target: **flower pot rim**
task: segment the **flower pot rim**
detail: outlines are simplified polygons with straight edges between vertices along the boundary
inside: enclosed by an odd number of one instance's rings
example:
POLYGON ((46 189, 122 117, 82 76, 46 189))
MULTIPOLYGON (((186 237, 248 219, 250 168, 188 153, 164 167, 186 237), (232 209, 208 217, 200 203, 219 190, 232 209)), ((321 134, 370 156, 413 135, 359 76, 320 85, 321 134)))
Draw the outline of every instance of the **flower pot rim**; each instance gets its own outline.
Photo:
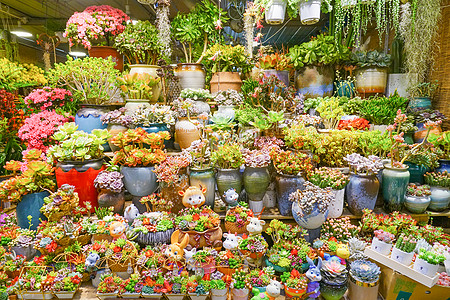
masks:
POLYGON ((430 188, 437 188, 441 189, 448 190, 450 189, 450 187, 438 186, 440 185, 434 186, 435 185, 431 186, 430 184, 430 188))
POLYGON ((285 174, 278 171, 276 171, 276 174, 283 177, 292 178, 302 178, 304 179, 302 175, 297 175, 285 174))
POLYGON ((70 160, 58 161, 58 163, 65 163, 78 164, 78 165, 87 163, 96 162, 100 161, 105 159, 106 156, 101 157, 103 158, 92 159, 84 160, 76 160, 74 161, 70 160))
POLYGON ((177 66, 190 65, 202 66, 203 68, 203 64, 201 63, 178 63, 177 66))
POLYGON ((189 170, 198 171, 207 171, 212 170, 215 168, 212 166, 204 168, 199 168, 189 167, 189 170))
POLYGON ((152 99, 140 99, 126 98, 125 101, 128 102, 148 102, 152 99))
POLYGON ((141 168, 153 168, 154 166, 155 165, 147 166, 139 166, 131 167, 123 165, 119 166, 122 168, 128 168, 132 169, 141 168))
POLYGON ((438 161, 443 162, 449 162, 450 164, 450 159, 438 159, 438 161))
POLYGON ((131 67, 129 68, 134 67, 148 67, 161 68, 161 67, 157 65, 147 64, 131 64, 127 66, 131 67))
POLYGON ((224 172, 231 171, 238 171, 239 173, 240 169, 241 168, 220 168, 216 167, 214 168, 218 171, 226 171, 224 172))
POLYGON ((407 254, 413 254, 414 253, 414 249, 412 252, 406 252, 402 250, 397 248, 396 245, 394 245, 392 250, 394 250, 395 249, 403 254, 409 255, 407 254))
POLYGON ((384 168, 391 170, 400 171, 408 171, 409 167, 410 166, 404 165, 406 167, 400 168, 402 167, 392 167, 390 163, 386 163, 385 165, 384 163, 384 168))
POLYGON ((349 275, 348 278, 355 284, 359 286, 368 287, 374 287, 378 285, 379 283, 379 277, 376 281, 372 282, 364 282, 360 281, 353 277, 353 276, 349 271, 349 275))
POLYGON ((158 126, 167 125, 167 123, 149 123, 149 125, 147 126, 140 124, 135 126, 149 127, 154 126, 158 126))
POLYGON ((370 174, 360 173, 355 173, 351 171, 350 172, 349 174, 352 175, 362 177, 377 177, 377 174, 372 174, 374 173, 370 174))
POLYGON ((81 103, 80 105, 80 109, 78 111, 83 108, 115 108, 116 106, 117 105, 105 104, 89 104, 81 103))

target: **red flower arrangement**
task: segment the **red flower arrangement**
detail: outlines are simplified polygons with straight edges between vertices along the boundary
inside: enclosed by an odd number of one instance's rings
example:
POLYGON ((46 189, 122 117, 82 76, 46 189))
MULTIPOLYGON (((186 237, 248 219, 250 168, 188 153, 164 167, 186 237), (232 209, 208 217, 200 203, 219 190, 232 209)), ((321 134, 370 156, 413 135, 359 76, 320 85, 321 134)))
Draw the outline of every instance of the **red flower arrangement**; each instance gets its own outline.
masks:
POLYGON ((8 123, 7 125, 10 133, 17 131, 21 127, 23 123, 24 117, 24 111, 17 108, 15 103, 17 98, 15 95, 4 90, 0 90, 0 119, 8 119, 8 123))
POLYGON ((54 110, 61 109, 64 111, 70 111, 66 106, 73 101, 72 94, 71 92, 65 89, 57 88, 45 87, 41 89, 36 89, 31 92, 24 100, 28 107, 32 112, 37 112, 45 110, 54 110))
POLYGON ((34 114, 27 118, 24 123, 22 127, 18 130, 18 135, 21 140, 27 142, 28 149, 38 149, 46 152, 50 145, 52 141, 51 137, 60 125, 62 125, 67 122, 71 121, 72 117, 68 117, 58 114, 54 111, 50 111, 44 110, 44 111, 34 114))
POLYGON ((369 129, 369 121, 363 118, 352 118, 354 119, 344 120, 340 120, 337 129, 342 130, 365 130, 369 129))
POLYGON ((99 6, 92 6, 88 7, 82 12, 77 12, 72 15, 66 24, 66 29, 63 35, 69 39, 70 46, 81 43, 85 48, 90 49, 92 45, 92 41, 104 38, 108 46, 112 36, 116 36, 124 31, 127 21, 130 20, 129 16, 125 14, 122 10, 106 5, 99 6))

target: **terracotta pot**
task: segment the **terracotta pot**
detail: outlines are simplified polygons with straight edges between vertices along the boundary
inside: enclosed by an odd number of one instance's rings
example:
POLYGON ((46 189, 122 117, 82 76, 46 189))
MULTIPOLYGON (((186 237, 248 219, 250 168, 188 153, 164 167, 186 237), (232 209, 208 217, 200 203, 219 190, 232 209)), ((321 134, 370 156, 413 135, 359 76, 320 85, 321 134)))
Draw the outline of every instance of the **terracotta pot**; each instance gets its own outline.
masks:
POLYGON ((90 57, 108 58, 111 55, 112 59, 116 64, 114 68, 120 71, 123 71, 123 67, 124 63, 123 57, 117 50, 112 47, 108 46, 92 46, 90 50, 88 51, 90 57))
POLYGON ((181 231, 179 238, 179 242, 181 242, 185 234, 189 234, 189 245, 198 249, 205 247, 211 247, 219 251, 222 247, 222 230, 220 226, 207 230, 203 232, 191 231, 181 231))
MULTIPOLYGON (((418 123, 415 125, 419 128, 418 129, 414 134, 414 141, 417 143, 421 143, 425 137, 428 130, 428 129, 424 127, 424 123, 418 123)), ((434 134, 439 135, 442 131, 441 126, 436 126, 438 127, 435 127, 430 130, 430 134, 434 134)))
MULTIPOLYGON (((160 67, 156 65, 137 64, 129 65, 130 69, 129 75, 130 73, 131 75, 136 73, 141 74, 146 73, 150 75, 155 78, 159 77, 158 76, 157 73, 157 69, 161 68, 160 67)), ((150 101, 151 103, 155 103, 157 102, 161 92, 161 88, 162 88, 161 82, 159 82, 156 86, 152 87, 152 98, 150 101)))
POLYGON ((192 63, 180 63, 175 70, 175 75, 179 78, 179 82, 181 89, 191 88, 194 89, 204 89, 205 85, 205 81, 206 73, 204 69, 202 64, 192 63))
POLYGON ((384 94, 386 89, 387 81, 387 73, 388 73, 386 68, 364 68, 356 71, 356 88, 359 94, 366 97, 378 94, 384 94))
POLYGON ((215 93, 219 91, 225 91, 229 89, 240 91, 242 85, 242 81, 238 72, 217 72, 212 75, 212 77, 210 83, 210 87, 211 93, 215 93))
POLYGON ((98 194, 98 203, 99 207, 109 207, 113 206, 114 208, 114 213, 122 214, 123 212, 125 201, 125 196, 123 191, 119 193, 116 193, 111 191, 107 189, 99 189, 98 194))
POLYGON ((179 145, 181 149, 184 149, 189 147, 193 141, 200 139, 200 132, 196 125, 191 121, 186 118, 181 118, 176 122, 175 127, 175 140, 179 145))
POLYGON ((162 184, 160 184, 160 189, 162 197, 173 202, 172 212, 176 214, 181 210, 185 208, 185 207, 182 203, 182 198, 184 198, 177 193, 180 191, 185 191, 189 186, 189 177, 185 174, 183 174, 180 181, 172 185, 162 184))

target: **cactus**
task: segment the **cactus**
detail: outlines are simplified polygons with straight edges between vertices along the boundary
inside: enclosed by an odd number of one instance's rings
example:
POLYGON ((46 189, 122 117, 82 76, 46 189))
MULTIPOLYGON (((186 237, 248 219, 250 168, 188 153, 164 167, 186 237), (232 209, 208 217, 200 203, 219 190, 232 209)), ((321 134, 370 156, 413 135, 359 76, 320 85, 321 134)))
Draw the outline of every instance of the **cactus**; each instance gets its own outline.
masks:
POLYGON ((409 253, 413 252, 417 244, 416 238, 415 240, 414 238, 404 235, 406 234, 402 234, 398 239, 395 245, 396 248, 404 252, 409 253))
POLYGON ((356 280, 367 283, 373 283, 378 281, 380 273, 381 273, 380 269, 376 264, 366 260, 358 260, 353 262, 352 262, 350 266, 350 275, 356 280))

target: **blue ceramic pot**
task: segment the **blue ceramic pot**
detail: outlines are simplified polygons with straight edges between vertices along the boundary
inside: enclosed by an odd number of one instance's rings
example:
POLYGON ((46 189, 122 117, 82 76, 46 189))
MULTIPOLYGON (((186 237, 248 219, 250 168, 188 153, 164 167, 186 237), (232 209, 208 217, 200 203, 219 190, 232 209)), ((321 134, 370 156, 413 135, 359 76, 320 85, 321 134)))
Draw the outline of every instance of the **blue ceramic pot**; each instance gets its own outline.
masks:
MULTIPOLYGON (((107 129, 107 124, 103 124, 100 117, 110 111, 109 106, 103 105, 88 105, 84 104, 86 105, 82 105, 75 115, 75 124, 78 125, 78 130, 90 133, 95 129, 107 129)), ((105 152, 112 151, 107 143, 103 145, 105 152)))
POLYGON ((21 201, 18 203, 16 208, 17 222, 20 227, 24 229, 28 229, 30 225, 29 224, 28 216, 30 215, 32 217, 31 222, 31 230, 36 230, 40 223, 40 219, 45 220, 45 216, 39 211, 44 204, 44 198, 50 195, 48 191, 43 192, 35 193, 28 194, 22 197, 21 201))
POLYGON ((155 192, 158 187, 157 177, 153 171, 155 167, 128 167, 124 166, 121 168, 121 172, 124 177, 123 179, 125 187, 131 195, 140 197, 147 196, 155 192))
POLYGON ((195 185, 197 186, 201 185, 202 187, 206 187, 205 201, 205 205, 207 205, 214 209, 215 197, 215 176, 214 172, 212 168, 202 169, 197 169, 191 168, 189 171, 189 178, 191 186, 195 185))
POLYGON ((305 180, 300 176, 277 174, 275 184, 276 182, 276 187, 278 206, 281 215, 286 216, 292 216, 292 203, 289 199, 289 195, 299 189, 303 191, 304 187, 305 180))
POLYGON ((270 175, 267 167, 257 168, 250 167, 246 167, 244 171, 243 178, 244 187, 248 196, 249 200, 256 201, 262 201, 268 187, 270 183, 270 175))
POLYGON ((450 173, 450 160, 448 159, 440 159, 438 160, 439 164, 439 167, 434 171, 438 172, 442 172, 446 171, 450 173))
POLYGON ((170 132, 170 131, 167 126, 167 124, 163 123, 152 123, 154 124, 149 124, 149 126, 138 126, 144 129, 147 133, 156 133, 164 131, 166 131, 170 132))
POLYGON ((409 102, 408 107, 409 109, 420 108, 430 109, 432 108, 431 99, 428 97, 415 97, 409 102))
POLYGON ((289 71, 281 71, 273 69, 269 69, 267 70, 263 70, 264 74, 268 77, 273 75, 277 77, 278 79, 284 83, 286 87, 289 87, 289 71))
POLYGON ((413 213, 420 214, 426 211, 431 201, 431 200, 430 196, 420 197, 415 196, 405 195, 405 200, 404 204, 406 209, 411 212, 413 213))
POLYGON ((335 83, 335 89, 338 96, 342 97, 346 97, 351 98, 354 96, 355 92, 355 87, 353 82, 350 82, 346 80, 341 80, 336 82, 335 83))
POLYGON ((427 167, 422 165, 418 165, 414 163, 409 162, 405 162, 406 166, 407 164, 409 168, 408 169, 410 173, 410 177, 409 182, 412 183, 418 183, 423 184, 424 182, 424 175, 425 173, 430 171, 430 168, 427 167))
POLYGON ((429 209, 433 211, 442 211, 446 209, 449 205, 450 199, 450 192, 449 188, 442 187, 436 186, 431 186, 431 200, 430 204, 428 208, 429 209))
POLYGON ((293 216, 296 222, 303 228, 310 230, 320 228, 323 223, 327 219, 328 213, 328 208, 324 213, 320 212, 317 203, 313 204, 312 211, 309 213, 302 216, 300 214, 302 211, 299 206, 297 201, 295 201, 292 206, 292 210, 293 216))
POLYGON ((368 209, 373 210, 375 206, 379 190, 380 184, 378 179, 376 175, 356 174, 350 174, 349 178, 349 182, 346 187, 346 193, 348 205, 350 212, 355 215, 360 216, 363 214, 363 210, 367 208, 368 209))
POLYGON ((382 179, 382 189, 385 206, 385 209, 387 212, 400 211, 403 205, 406 191, 408 184, 409 184, 410 174, 408 170, 408 167, 404 168, 399 168, 391 167, 390 164, 386 164, 383 172, 382 179))

